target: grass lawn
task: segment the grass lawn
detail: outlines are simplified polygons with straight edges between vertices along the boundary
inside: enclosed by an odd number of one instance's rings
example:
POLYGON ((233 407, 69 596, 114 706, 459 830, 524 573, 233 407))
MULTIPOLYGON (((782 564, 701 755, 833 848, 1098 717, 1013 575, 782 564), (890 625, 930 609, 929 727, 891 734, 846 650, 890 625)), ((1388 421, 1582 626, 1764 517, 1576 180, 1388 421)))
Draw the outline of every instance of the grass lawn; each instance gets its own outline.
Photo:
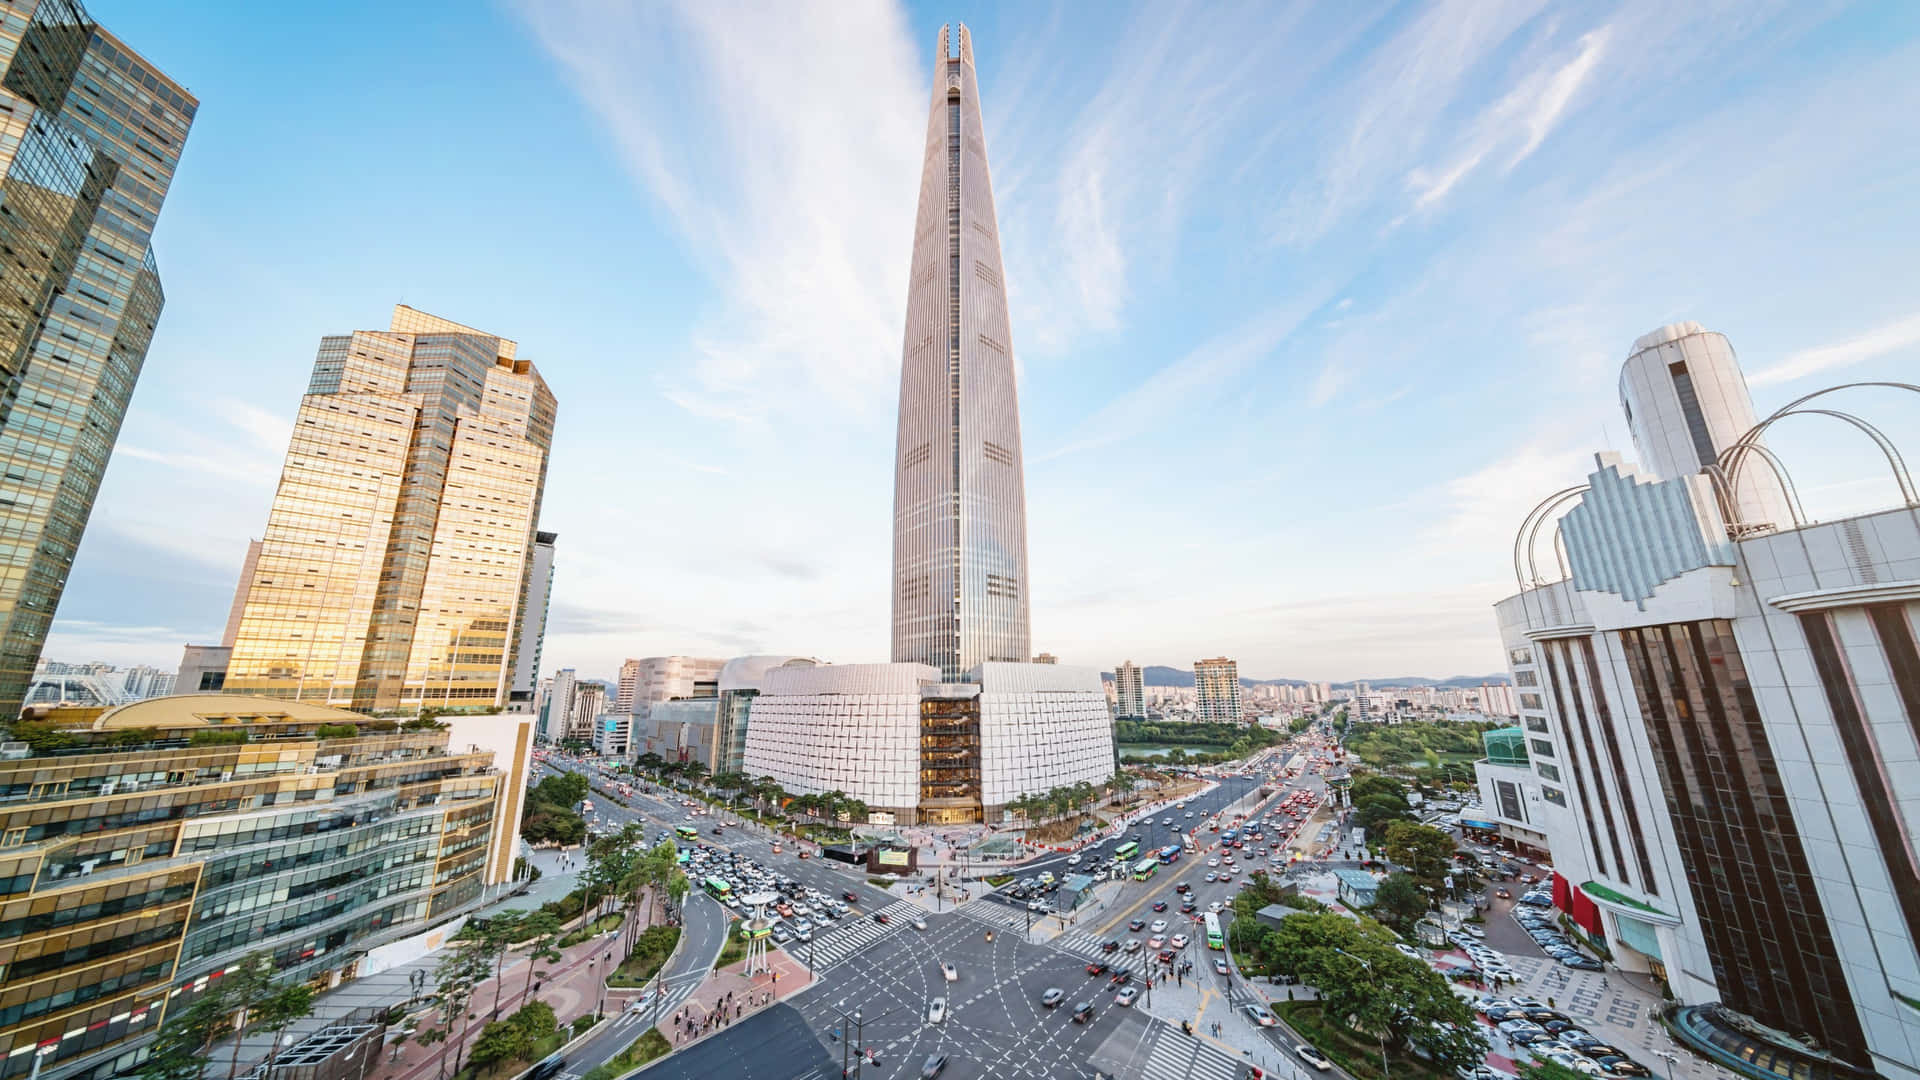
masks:
POLYGON ((582 1080, 614 1080, 670 1052, 671 1047, 666 1038, 656 1029, 651 1029, 619 1055, 607 1062, 587 1072, 582 1080))
MULTIPOLYGON (((1379 1043, 1371 1038, 1355 1034, 1326 1020, 1321 1004, 1316 1001, 1274 1003, 1273 1009, 1291 1028, 1357 1080, 1388 1080, 1383 1071, 1379 1043)), ((1455 1080, 1450 1074, 1437 1069, 1428 1061, 1403 1052, 1389 1055, 1393 1077, 1399 1080, 1455 1080)))
POLYGON ((568 948, 593 936, 618 927, 624 921, 624 915, 618 912, 600 916, 587 926, 572 931, 561 937, 557 943, 557 947, 563 949, 568 948))
POLYGON ((640 987, 660 969, 671 955, 680 937, 681 931, 679 927, 657 926, 642 932, 635 943, 634 951, 607 980, 609 987, 640 987))
POLYGON ((746 955, 747 941, 730 929, 726 942, 715 964, 715 969, 722 969, 740 960, 746 955))

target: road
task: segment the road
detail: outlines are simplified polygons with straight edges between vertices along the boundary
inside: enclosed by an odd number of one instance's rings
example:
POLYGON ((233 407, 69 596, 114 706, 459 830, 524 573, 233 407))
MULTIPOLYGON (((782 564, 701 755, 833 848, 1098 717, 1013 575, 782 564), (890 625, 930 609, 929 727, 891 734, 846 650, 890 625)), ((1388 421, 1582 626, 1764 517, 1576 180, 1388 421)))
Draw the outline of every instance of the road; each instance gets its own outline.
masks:
MULTIPOLYGON (((860 1046, 875 1048, 881 1065, 866 1067, 867 1077, 915 1076, 928 1054, 948 1055, 946 1076, 1143 1077, 1153 1080, 1230 1080, 1248 1074, 1241 1058, 1217 1043, 1187 1035, 1143 1008, 1117 1006, 1107 976, 1089 977, 1084 968, 1094 958, 1145 976, 1147 931, 1128 933, 1129 919, 1167 919, 1167 933, 1204 937, 1198 923, 1181 921, 1176 883, 1189 882, 1201 912, 1216 900, 1225 905, 1245 875, 1265 862, 1246 857, 1232 883, 1204 881, 1219 835, 1205 828, 1209 817, 1259 786, 1288 756, 1283 752, 1254 775, 1227 775, 1184 808, 1169 807, 1081 855, 1085 869, 1107 864, 1113 847, 1137 836, 1144 852, 1178 842, 1190 852, 1146 882, 1127 881, 1108 905, 1062 926, 1055 940, 1033 944, 1019 932, 1028 920, 1025 905, 993 896, 952 911, 929 915, 866 884, 864 873, 824 860, 772 854, 770 836, 749 826, 711 836, 714 815, 692 816, 675 793, 636 788, 627 808, 596 794, 597 823, 617 828, 637 820, 650 832, 689 822, 702 830, 701 842, 727 847, 833 896, 854 892, 864 913, 887 907, 895 917, 884 927, 858 914, 825 928, 812 943, 788 943, 787 951, 816 968, 817 983, 794 1002, 774 1006, 651 1067, 649 1077, 816 1078, 836 1075, 851 1048, 834 1034, 856 1010, 863 1017, 860 1046), (1108 955, 1100 946, 1107 939, 1141 939, 1140 953, 1108 955), (1050 986, 1066 991, 1063 1007, 1045 1010, 1039 1000, 1050 986), (928 1021, 928 1002, 944 995, 949 1013, 940 1024, 928 1021), (1072 1011, 1084 1001, 1096 1007, 1092 1023, 1072 1023, 1072 1011), (959 980, 946 982, 941 964, 953 964, 959 980), (913 929, 914 916, 924 916, 927 930, 913 929)), ((645 1030, 636 1023, 570 1056, 567 1072, 577 1077, 645 1030)), ((1185 948, 1195 973, 1225 1002, 1231 979, 1215 975, 1202 940, 1185 948)), ((1017 876, 1071 872, 1064 853, 1022 864, 1017 876)), ((1255 1032, 1283 1059, 1291 1053, 1275 1029, 1255 1032)), ((610 790, 615 778, 585 766, 599 788, 610 790)), ((1242 1023, 1218 1007, 1208 1018, 1242 1023)), ((1320 786, 1312 773, 1293 786, 1320 786)), ((679 971, 694 951, 690 948, 674 965, 679 971)), ((700 906, 716 913, 725 910, 703 899, 700 906)))

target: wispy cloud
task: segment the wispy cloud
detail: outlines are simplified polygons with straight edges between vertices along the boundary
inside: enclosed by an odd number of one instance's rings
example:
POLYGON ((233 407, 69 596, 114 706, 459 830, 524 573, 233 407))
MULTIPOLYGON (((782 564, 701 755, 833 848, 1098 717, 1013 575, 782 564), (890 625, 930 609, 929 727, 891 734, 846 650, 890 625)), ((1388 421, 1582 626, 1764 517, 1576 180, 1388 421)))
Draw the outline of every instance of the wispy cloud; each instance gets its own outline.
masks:
POLYGON ((1521 79, 1508 93, 1487 108, 1472 128, 1464 146, 1455 151, 1448 164, 1435 168, 1417 167, 1407 174, 1406 186, 1415 196, 1413 210, 1426 210, 1441 200, 1503 145, 1518 143, 1501 168, 1509 171, 1533 154, 1567 114, 1570 104, 1595 71, 1613 34, 1611 28, 1603 27, 1581 36, 1571 59, 1544 64, 1521 79))
POLYGON ((1762 386, 1788 382, 1823 372, 1853 365, 1905 350, 1920 348, 1920 312, 1878 327, 1850 339, 1797 351, 1775 364, 1750 374, 1748 378, 1749 385, 1762 386))
MULTIPOLYGON (((899 7, 878 1, 822 4, 711 4, 688 0, 636 5, 603 0, 520 0, 519 12, 604 127, 634 177, 663 206, 693 261, 711 277, 721 304, 704 315, 690 347, 700 388, 711 395, 807 393, 862 407, 880 404, 897 366, 907 274, 903 259, 912 226, 929 85, 923 60, 933 41, 909 34, 899 7)), ((751 414, 737 411, 719 419, 740 420, 751 414)))

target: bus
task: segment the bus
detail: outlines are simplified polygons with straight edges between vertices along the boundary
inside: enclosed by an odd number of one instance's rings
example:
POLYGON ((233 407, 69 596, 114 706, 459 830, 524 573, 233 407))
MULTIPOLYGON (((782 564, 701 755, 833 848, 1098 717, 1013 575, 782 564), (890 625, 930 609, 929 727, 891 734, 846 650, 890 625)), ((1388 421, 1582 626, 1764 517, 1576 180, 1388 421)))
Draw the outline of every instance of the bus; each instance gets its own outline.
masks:
POLYGON ((730 897, 732 892, 731 886, 723 879, 716 876, 706 878, 703 884, 707 892, 715 899, 723 901, 730 897))
POLYGON ((1120 845, 1113 853, 1113 860, 1124 863, 1133 861, 1139 852, 1140 846, 1137 842, 1128 841, 1120 845))
POLYGON ((1218 950, 1224 950, 1224 939, 1218 914, 1210 912, 1205 915, 1204 921, 1206 940, 1209 949, 1218 950))
POLYGON ((685 840, 696 840, 698 836, 698 831, 695 827, 688 825, 681 825, 676 827, 675 832, 678 837, 685 840))
POLYGON ((1154 876, 1158 869, 1160 864, 1155 858, 1150 857, 1140 860, 1133 868, 1133 876, 1135 880, 1144 881, 1154 876))
POLYGON ((1239 830, 1234 828, 1229 828, 1221 834, 1222 841, 1229 844, 1239 837, 1239 830))
POLYGON ((1182 849, 1180 845, 1174 844, 1161 849, 1156 855, 1162 864, 1172 864, 1178 857, 1182 849))
POLYGON ((677 854, 676 861, 678 865, 683 867, 689 864, 690 861, 691 849, 685 848, 679 848, 677 854))

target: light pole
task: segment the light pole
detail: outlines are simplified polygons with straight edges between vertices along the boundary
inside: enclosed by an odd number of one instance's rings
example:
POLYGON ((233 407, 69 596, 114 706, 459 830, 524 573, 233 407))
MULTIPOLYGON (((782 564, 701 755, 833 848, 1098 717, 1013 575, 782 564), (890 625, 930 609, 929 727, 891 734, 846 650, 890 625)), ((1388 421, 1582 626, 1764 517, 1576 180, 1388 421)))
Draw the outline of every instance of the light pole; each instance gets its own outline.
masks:
POLYGON ((29 1080, 37 1080, 44 1060, 58 1049, 58 1042, 38 1047, 34 1052, 29 1075, 29 1080))
MULTIPOLYGON (((1371 981, 1374 972, 1371 962, 1366 959, 1336 947, 1334 950, 1360 963, 1366 970, 1371 981)), ((1384 1075, 1390 1077, 1390 1069, 1383 1033, 1378 1036, 1380 1045, 1384 1075)))

